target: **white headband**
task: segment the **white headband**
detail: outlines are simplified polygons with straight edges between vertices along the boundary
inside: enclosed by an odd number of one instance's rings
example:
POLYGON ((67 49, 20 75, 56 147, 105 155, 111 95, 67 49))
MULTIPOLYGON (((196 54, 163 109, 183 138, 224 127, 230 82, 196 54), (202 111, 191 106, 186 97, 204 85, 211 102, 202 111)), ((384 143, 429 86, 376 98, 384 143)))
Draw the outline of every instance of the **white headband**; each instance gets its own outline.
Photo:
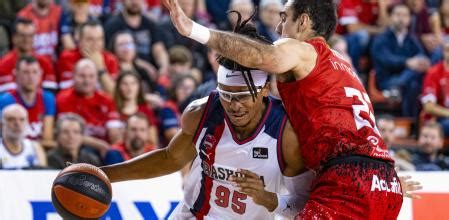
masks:
MULTIPOLYGON (((224 66, 220 65, 218 69, 217 76, 218 83, 228 86, 247 86, 247 85, 243 76, 241 72, 228 69, 224 66)), ((251 70, 250 72, 255 86, 260 87, 258 86, 263 86, 267 83, 268 74, 260 70, 251 70)))

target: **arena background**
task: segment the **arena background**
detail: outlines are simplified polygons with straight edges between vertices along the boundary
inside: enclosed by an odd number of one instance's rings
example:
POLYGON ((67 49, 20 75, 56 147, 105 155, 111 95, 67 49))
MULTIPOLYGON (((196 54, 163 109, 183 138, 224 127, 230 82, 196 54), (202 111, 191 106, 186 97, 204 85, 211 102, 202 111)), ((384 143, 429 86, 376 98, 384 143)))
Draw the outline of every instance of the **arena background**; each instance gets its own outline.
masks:
MULTIPOLYGON (((60 19, 63 25, 46 25, 47 30, 36 31, 33 37, 35 49, 31 52, 47 57, 56 69, 44 73, 42 87, 49 90, 55 97, 71 83, 71 79, 60 80, 67 71, 60 70, 58 58, 68 46, 61 43, 62 35, 70 36, 75 44, 77 39, 70 15, 73 10, 71 3, 90 4, 82 9, 100 21, 107 38, 111 38, 111 25, 105 25, 109 19, 121 13, 124 7, 123 0, 0 0, 0 106, 4 107, 2 96, 16 85, 10 72, 5 72, 5 65, 11 72, 15 64, 8 55, 14 54, 14 48, 21 45, 14 45, 13 25, 18 15, 30 17, 35 22, 40 22, 30 9, 20 12, 34 3, 47 1, 62 8, 52 7, 47 17, 39 17, 46 22, 58 21, 57 14, 63 14, 60 19)), ((361 34, 355 37, 367 38, 366 31, 388 26, 388 22, 378 22, 380 1, 385 4, 386 0, 335 0, 338 5, 339 26, 336 34, 329 42, 330 46, 341 53, 357 67, 359 76, 366 87, 377 116, 390 115, 396 126, 394 133, 396 137, 393 150, 403 156, 405 151, 412 154, 419 149, 418 140, 421 126, 426 122, 436 119, 423 110, 422 94, 417 95, 415 104, 409 109, 403 109, 400 103, 402 98, 410 94, 400 94, 394 89, 379 89, 374 57, 382 57, 386 55, 375 50, 367 50, 361 57, 354 57, 350 42, 353 36, 343 28, 350 22, 358 21, 372 28, 362 29, 361 34)), ((158 125, 175 121, 182 111, 180 105, 167 116, 162 109, 170 100, 168 88, 174 78, 165 77, 176 72, 174 66, 178 64, 187 64, 188 75, 201 78, 194 89, 201 85, 214 84, 215 76, 207 58, 208 52, 206 48, 175 35, 168 22, 169 18, 158 0, 140 0, 144 5, 142 14, 161 26, 165 36, 159 39, 165 44, 167 56, 171 55, 170 68, 163 74, 153 69, 154 82, 161 91, 145 91, 152 101, 159 101, 148 105, 154 112, 155 121, 152 125, 158 128, 158 134, 162 134, 167 127, 158 125), (178 43, 186 47, 179 50, 178 43)), ((50 196, 51 185, 59 170, 42 170, 38 166, 39 170, 0 170, 0 220, 59 219, 51 203, 50 196)), ((165 219, 182 198, 182 180, 180 174, 176 173, 169 176, 148 180, 113 184, 113 202, 110 209, 103 219, 165 219)), ((401 172, 400 175, 411 175, 413 179, 421 182, 424 188, 416 193, 423 197, 419 200, 405 199, 399 219, 449 219, 449 167, 440 168, 447 171, 401 172)), ((404 2, 412 10, 414 18, 411 30, 420 37, 429 37, 424 40, 427 58, 432 59, 432 66, 443 60, 441 40, 449 37, 449 27, 441 33, 431 29, 432 24, 426 21, 437 15, 449 17, 449 13, 440 5, 438 0, 387 0, 392 4, 404 2), (436 50, 430 51, 431 46, 436 50), (416 22, 419 18, 422 22, 416 22)), ((193 14, 197 22, 209 27, 230 30, 230 23, 226 14, 229 8, 240 11, 246 16, 250 15, 255 6, 259 5, 262 12, 268 4, 279 5, 282 0, 179 0, 187 4, 193 3, 193 14)), ((279 6, 275 12, 267 10, 273 17, 264 20, 261 16, 256 16, 255 21, 259 28, 269 25, 270 21, 278 19, 279 6)), ((448 137, 441 155, 447 166, 449 164, 448 137)), ((277 39, 273 31, 263 33, 271 40, 277 39)), ((157 63, 152 56, 147 62, 157 67, 157 63)), ((116 77, 123 70, 122 63, 117 63, 121 69, 114 73, 116 77)), ((35 121, 36 128, 42 128, 41 121, 35 121)), ((125 45, 128 50, 138 48, 134 45, 125 45)), ((57 119, 59 112, 53 112, 52 119, 57 119)), ((139 39, 148 43, 144 33, 139 39)), ((166 147, 162 141, 154 147, 166 147)), ((104 50, 111 50, 110 45, 105 45, 104 50)), ((0 168, 4 156, 0 154, 0 168)), ((443 95, 448 99, 449 89, 443 95)), ((74 66, 76 61, 65 63, 74 66)), ((410 159, 410 155, 406 155, 402 159, 410 159)), ((119 62, 122 57, 115 53, 119 62)), ((45 71, 52 68, 40 67, 45 71)), ((379 45, 387 45, 384 41, 379 45)), ((46 148, 47 152, 52 148, 46 148)))

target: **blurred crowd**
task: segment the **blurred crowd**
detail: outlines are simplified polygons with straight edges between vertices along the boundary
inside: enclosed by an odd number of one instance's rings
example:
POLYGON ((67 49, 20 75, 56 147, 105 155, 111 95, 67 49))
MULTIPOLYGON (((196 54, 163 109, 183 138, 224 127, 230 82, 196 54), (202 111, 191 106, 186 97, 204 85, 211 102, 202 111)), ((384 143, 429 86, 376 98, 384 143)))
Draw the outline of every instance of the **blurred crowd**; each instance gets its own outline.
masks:
MULTIPOLYGON (((156 149, 165 147, 180 127, 180 114, 192 100, 206 96, 216 88, 217 54, 203 45, 178 34, 160 0, 1 0, 0 5, 0 103, 1 123, 0 168, 6 169, 27 168, 65 168, 65 161, 98 165, 121 162, 156 149)), ((329 45, 351 63, 366 87, 378 117, 378 128, 391 148, 391 152, 402 170, 449 170, 449 154, 445 145, 449 132, 449 0, 337 0, 339 25, 329 45)), ((188 17, 205 26, 223 30, 232 30, 238 16, 227 11, 239 11, 244 19, 249 18, 257 8, 254 22, 260 34, 273 43, 280 37, 276 31, 284 1, 280 0, 178 0, 188 17)), ((272 96, 277 97, 276 85, 272 82, 272 96)))

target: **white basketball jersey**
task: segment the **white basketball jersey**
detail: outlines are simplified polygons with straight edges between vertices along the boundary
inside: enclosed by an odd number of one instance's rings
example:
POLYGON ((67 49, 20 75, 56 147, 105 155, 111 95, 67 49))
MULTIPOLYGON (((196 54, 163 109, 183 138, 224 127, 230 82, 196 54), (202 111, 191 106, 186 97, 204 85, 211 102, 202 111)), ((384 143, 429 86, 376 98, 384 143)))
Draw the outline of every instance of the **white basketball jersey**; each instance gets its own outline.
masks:
POLYGON ((259 220, 266 219, 274 219, 274 214, 269 212, 265 207, 255 204, 249 196, 238 191, 227 179, 233 175, 241 175, 235 171, 239 169, 247 169, 263 178, 266 191, 279 192, 282 186, 282 171, 283 162, 280 150, 281 142, 282 133, 286 118, 281 105, 270 99, 265 113, 258 127, 250 137, 240 142, 234 134, 232 126, 222 111, 220 103, 213 102, 219 99, 211 95, 207 109, 196 135, 195 144, 198 156, 194 160, 189 175, 184 183, 184 200, 175 210, 171 217, 173 219, 255 219, 259 220))
POLYGON ((28 139, 24 139, 22 143, 22 147, 23 147, 22 151, 17 154, 13 154, 8 150, 4 144, 3 140, 0 137, 0 167, 3 169, 18 169, 38 165, 39 161, 36 154, 35 147, 32 141, 28 139))

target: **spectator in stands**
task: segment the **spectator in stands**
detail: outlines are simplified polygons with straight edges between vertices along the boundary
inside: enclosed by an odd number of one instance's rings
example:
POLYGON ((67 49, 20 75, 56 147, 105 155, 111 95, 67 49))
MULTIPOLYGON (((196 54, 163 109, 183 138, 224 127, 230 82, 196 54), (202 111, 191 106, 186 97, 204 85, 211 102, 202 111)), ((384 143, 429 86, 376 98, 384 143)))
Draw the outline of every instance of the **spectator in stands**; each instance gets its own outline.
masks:
POLYGON ((438 9, 433 13, 430 19, 431 28, 435 37, 432 43, 437 45, 437 47, 432 54, 432 63, 437 63, 443 59, 443 50, 442 45, 445 39, 448 38, 449 30, 449 0, 441 0, 438 5, 438 9))
POLYGON ((45 147, 54 147, 53 136, 54 119, 56 112, 56 108, 55 99, 52 93, 42 90, 40 84, 42 75, 42 71, 37 60, 31 56, 21 56, 17 62, 16 68, 14 72, 16 79, 17 89, 7 92, 0 97, 0 112, 7 106, 14 103, 20 104, 27 110, 29 123, 26 132, 27 137, 31 139, 41 141, 41 144, 45 147))
POLYGON ((165 146, 174 136, 177 132, 180 126, 180 119, 181 113, 179 107, 193 92, 196 89, 197 85, 195 78, 188 74, 186 75, 182 75, 175 79, 174 78, 173 86, 170 90, 170 97, 163 107, 160 112, 161 128, 160 130, 162 134, 164 143, 162 142, 161 146, 165 146))
POLYGON ((170 68, 169 75, 159 77, 158 84, 166 89, 170 89, 172 87, 172 83, 173 79, 179 76, 188 74, 194 77, 197 83, 202 82, 202 76, 201 72, 197 69, 192 67, 192 60, 193 60, 191 52, 183 46, 175 46, 169 49, 170 68))
POLYGON ((391 7, 389 11, 391 22, 390 27, 383 33, 375 37, 373 43, 371 50, 377 79, 378 87, 382 90, 400 90, 402 97, 402 112, 404 116, 417 116, 417 97, 421 87, 423 74, 430 66, 430 62, 421 46, 419 42, 408 30, 410 22, 410 10, 405 4, 396 4, 391 7))
POLYGON ((390 115, 382 115, 378 117, 377 118, 377 125, 380 133, 385 143, 388 147, 391 147, 395 141, 396 140, 396 136, 395 131, 396 127, 394 119, 394 117, 390 115))
POLYGON ((118 58, 121 71, 129 71, 136 72, 140 77, 143 80, 144 92, 153 92, 157 91, 158 87, 156 82, 158 77, 157 71, 153 65, 142 59, 137 57, 136 50, 136 45, 134 39, 129 31, 121 31, 116 33, 112 40, 112 46, 111 50, 118 58))
POLYGON ((79 29, 83 23, 84 23, 95 18, 89 15, 89 7, 90 5, 89 0, 69 0, 69 10, 63 11, 61 18, 60 25, 59 29, 61 37, 61 42, 64 50, 71 50, 76 49, 78 40, 79 33, 79 29))
MULTIPOLYGON (((250 0, 232 0, 230 3, 229 7, 229 11, 239 11, 242 17, 241 20, 246 20, 250 18, 254 11, 254 3, 250 0)), ((229 25, 226 30, 234 29, 235 26, 238 18, 237 13, 228 13, 228 17, 229 25)))
POLYGON ((444 59, 440 62, 430 68, 424 78, 423 91, 421 97, 421 103, 422 103, 424 112, 436 118, 443 128, 445 136, 449 134, 449 39, 446 39, 443 44, 443 49, 444 59))
POLYGON ((228 12, 231 1, 232 0, 219 0, 221 1, 213 0, 205 0, 206 7, 208 12, 211 16, 212 20, 211 21, 217 25, 218 29, 225 30, 229 28, 228 17, 227 11, 228 12))
POLYGON ((280 17, 279 14, 283 7, 281 0, 261 0, 259 6, 259 14, 260 20, 257 24, 257 28, 258 32, 268 40, 272 42, 276 41, 280 37, 278 33, 276 32, 276 28, 280 21, 280 17))
POLYGON ((169 65, 167 52, 161 38, 161 32, 156 24, 144 16, 142 11, 143 7, 143 0, 123 0, 124 8, 121 13, 109 19, 105 24, 106 36, 106 42, 110 42, 113 35, 119 31, 128 30, 133 34, 137 47, 137 53, 140 58, 157 65, 159 73, 162 75, 167 74, 169 65))
POLYGON ((438 40, 437 43, 442 43, 444 37, 448 36, 449 32, 449 0, 443 0, 439 1, 438 11, 432 14, 430 21, 431 23, 431 28, 438 40))
POLYGON ((415 169, 414 165, 408 161, 411 161, 410 155, 407 151, 400 149, 393 149, 397 136, 395 133, 396 127, 394 117, 390 115, 382 115, 379 117, 377 117, 377 126, 382 137, 385 143, 388 147, 390 156, 392 156, 395 161, 395 165, 400 169, 398 170, 407 171, 414 171, 415 169))
POLYGON ((3 109, 2 117, 2 132, 0 144, 0 169, 14 169, 32 167, 42 167, 46 166, 47 162, 45 157, 45 153, 39 144, 29 139, 25 138, 26 127, 28 122, 28 118, 27 111, 21 106, 17 104, 12 104, 3 109))
POLYGON ((15 89, 16 87, 13 71, 15 69, 17 61, 21 56, 34 56, 37 60, 43 72, 42 86, 44 89, 55 90, 57 89, 56 78, 53 66, 51 59, 46 56, 38 55, 34 53, 33 46, 33 39, 35 36, 36 27, 31 20, 22 18, 18 18, 13 25, 13 49, 2 57, 0 61, 0 93, 10 90, 15 89))
POLYGON ((102 92, 97 90, 96 87, 98 79, 97 69, 95 63, 89 59, 82 59, 76 63, 74 70, 74 87, 61 92, 57 95, 57 104, 58 116, 70 112, 78 114, 83 117, 86 122, 86 135, 83 139, 83 144, 94 148, 100 151, 103 156, 109 147, 108 140, 108 136, 120 135, 119 128, 121 127, 121 123, 113 101, 111 98, 102 92))
MULTIPOLYGON (((181 45, 189 49, 193 57, 193 61, 192 65, 195 67, 203 70, 206 63, 205 56, 206 58, 207 49, 204 45, 197 42, 189 38, 187 38, 179 34, 170 19, 166 19, 160 26, 160 31, 161 29, 163 37, 162 39, 166 48, 170 48, 176 45, 181 45)), ((204 26, 209 27, 215 27, 211 24, 207 13, 199 10, 202 1, 188 0, 180 0, 179 2, 180 6, 188 17, 194 21, 204 26)))
POLYGON ((444 141, 444 134, 441 126, 437 123, 433 122, 429 122, 424 125, 421 129, 418 141, 418 150, 412 153, 412 162, 415 166, 417 171, 434 171, 449 170, 449 157, 446 156, 440 153, 440 151, 443 147, 444 141))
POLYGON ((56 132, 57 148, 53 149, 47 153, 48 167, 55 169, 62 169, 66 167, 66 162, 77 163, 86 163, 91 164, 97 166, 102 166, 101 161, 99 157, 93 153, 82 146, 85 123, 83 119, 79 115, 71 113, 67 113, 58 118, 56 125, 56 132))
POLYGON ((112 14, 112 5, 111 5, 114 0, 88 0, 89 4, 89 8, 88 9, 89 15, 95 18, 103 20, 102 19, 103 17, 108 16, 111 12, 112 14))
POLYGON ((28 4, 28 0, 11 0, 7 1, 0 1, 0 57, 1 57, 9 51, 11 47, 12 43, 10 37, 11 37, 11 33, 12 25, 17 16, 17 12, 27 5, 28 4))
POLYGON ((430 54, 434 53, 437 48, 441 42, 439 42, 437 36, 433 34, 430 23, 430 16, 428 10, 426 6, 425 0, 405 0, 406 4, 411 10, 411 23, 409 28, 410 32, 416 35, 421 41, 424 47, 427 51, 430 54))
POLYGON ((126 123, 125 133, 123 142, 115 145, 112 147, 112 151, 119 151, 122 158, 119 159, 115 158, 115 161, 112 161, 110 156, 112 152, 108 152, 105 161, 106 164, 111 164, 120 162, 125 161, 156 149, 158 148, 155 145, 149 144, 149 126, 148 119, 145 114, 139 112, 129 117, 126 123))
MULTIPOLYGON (((141 113, 145 115, 148 120, 148 140, 150 145, 158 146, 158 135, 157 124, 154 112, 150 105, 145 101, 144 93, 141 85, 141 81, 139 76, 135 73, 130 71, 126 71, 121 73, 117 80, 117 85, 115 89, 114 99, 117 109, 120 114, 120 118, 123 123, 126 123, 127 119, 131 116, 137 113, 141 113)), ((115 140, 113 143, 117 143, 115 140)))
POLYGON ((172 76, 188 74, 192 75, 196 80, 198 84, 199 83, 203 81, 202 78, 202 73, 197 68, 193 67, 193 56, 192 54, 186 47, 182 46, 175 46, 171 48, 170 48, 169 52, 170 66, 170 73, 172 76))
POLYGON ((19 17, 27 18, 33 21, 36 27, 36 34, 34 38, 34 47, 36 54, 49 56, 52 60, 56 60, 57 56, 57 52, 56 50, 58 43, 58 39, 59 35, 58 31, 60 18, 62 13, 61 7, 53 3, 52 4, 52 0, 32 0, 27 6, 20 11, 17 15, 19 17))
POLYGON ((211 71, 204 75, 208 76, 208 80, 205 80, 205 82, 199 85, 197 89, 182 103, 179 107, 180 112, 183 112, 186 107, 193 101, 201 98, 209 96, 210 92, 211 92, 216 89, 217 85, 216 73, 217 73, 219 67, 219 63, 217 61, 217 55, 216 51, 212 49, 208 49, 208 54, 207 56, 211 71))
POLYGON ((351 58, 348 52, 348 46, 347 41, 344 40, 344 38, 338 35, 334 34, 329 40, 329 46, 333 49, 338 52, 353 66, 353 63, 351 58))
POLYGON ((16 19, 17 13, 18 12, 28 4, 29 0, 8 0, 6 1, 0 1, 0 20, 1 20, 7 23, 11 23, 16 19))
POLYGON ((354 66, 360 73, 359 61, 361 56, 367 52, 369 43, 372 37, 383 32, 388 23, 388 14, 387 16, 388 1, 386 0, 367 1, 363 0, 341 0, 337 11, 339 19, 338 21, 339 25, 337 28, 337 33, 345 36, 348 43, 348 51, 354 66))
POLYGON ((98 72, 98 78, 103 90, 107 93, 112 96, 115 84, 113 80, 118 76, 119 68, 117 58, 111 53, 105 50, 104 41, 104 33, 102 25, 96 21, 89 21, 80 27, 80 33, 79 48, 72 50, 64 51, 60 56, 58 64, 59 84, 59 89, 66 89, 72 87, 73 83, 73 72, 75 64, 82 58, 87 58, 94 62, 96 69, 98 72))

